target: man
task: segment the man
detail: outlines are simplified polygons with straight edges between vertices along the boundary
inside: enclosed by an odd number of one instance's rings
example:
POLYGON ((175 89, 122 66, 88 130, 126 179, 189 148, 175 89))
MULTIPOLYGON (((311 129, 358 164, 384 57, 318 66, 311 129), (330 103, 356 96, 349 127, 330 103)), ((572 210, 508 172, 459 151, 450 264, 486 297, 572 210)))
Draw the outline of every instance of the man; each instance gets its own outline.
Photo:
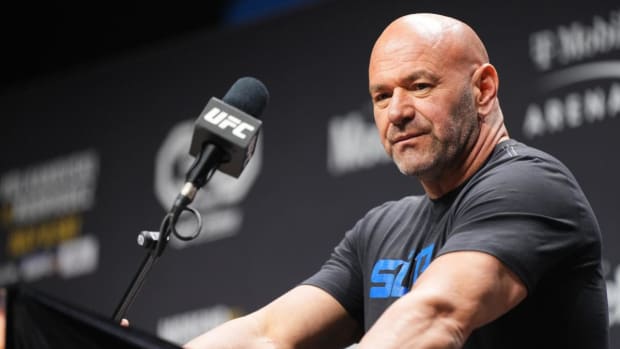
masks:
POLYGON ((403 174, 418 177, 426 194, 386 203, 372 210, 349 231, 320 272, 258 311, 227 323, 189 342, 187 348, 340 348, 359 341, 358 348, 608 348, 608 320, 605 284, 601 270, 601 238, 596 218, 572 174, 557 159, 508 138, 497 96, 499 78, 480 39, 470 27, 456 19, 433 14, 414 14, 398 18, 385 29, 372 50, 369 68, 370 93, 374 104, 375 120, 383 145, 403 174))

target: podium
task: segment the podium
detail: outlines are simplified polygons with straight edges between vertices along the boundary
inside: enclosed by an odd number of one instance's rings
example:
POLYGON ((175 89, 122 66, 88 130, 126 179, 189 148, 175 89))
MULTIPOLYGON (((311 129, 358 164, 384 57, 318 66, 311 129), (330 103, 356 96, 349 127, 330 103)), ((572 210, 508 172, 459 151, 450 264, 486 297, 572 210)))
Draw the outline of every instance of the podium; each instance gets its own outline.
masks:
POLYGON ((109 348, 128 349, 180 349, 180 347, 141 330, 134 328, 126 328, 110 319, 98 315, 52 297, 25 285, 11 285, 6 288, 6 349, 52 349, 61 348, 70 349, 74 348, 87 349, 109 348))

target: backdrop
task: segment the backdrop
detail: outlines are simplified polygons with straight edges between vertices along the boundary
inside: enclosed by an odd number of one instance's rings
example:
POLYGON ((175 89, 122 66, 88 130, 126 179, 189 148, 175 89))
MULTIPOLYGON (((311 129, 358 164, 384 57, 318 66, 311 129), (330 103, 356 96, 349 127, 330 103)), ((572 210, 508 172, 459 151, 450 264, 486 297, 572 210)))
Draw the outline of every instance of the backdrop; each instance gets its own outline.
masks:
POLYGON ((264 128, 257 152, 239 181, 218 173, 198 196, 195 206, 203 213, 204 227, 200 239, 188 244, 173 240, 150 274, 128 315, 134 326, 180 344, 217 323, 253 310, 300 282, 318 269, 347 229, 369 209, 387 200, 422 192, 415 178, 402 177, 384 154, 373 125, 367 88, 367 63, 372 44, 383 28, 396 17, 411 12, 437 12, 463 19, 479 32, 501 77, 500 98, 511 137, 552 153, 572 169, 597 214, 604 236, 604 252, 613 348, 620 346, 620 244, 617 215, 619 165, 617 159, 620 102, 620 7, 615 1, 559 2, 521 1, 517 4, 476 0, 463 3, 427 1, 368 1, 341 0, 322 3, 286 17, 217 32, 203 32, 13 88, 0 95, 0 150, 0 285, 21 281, 86 309, 111 317, 146 252, 135 243, 141 230, 156 230, 182 184, 183 175, 191 160, 188 154, 193 122, 211 96, 221 97, 238 77, 252 75, 264 81, 273 96, 263 116, 264 128))

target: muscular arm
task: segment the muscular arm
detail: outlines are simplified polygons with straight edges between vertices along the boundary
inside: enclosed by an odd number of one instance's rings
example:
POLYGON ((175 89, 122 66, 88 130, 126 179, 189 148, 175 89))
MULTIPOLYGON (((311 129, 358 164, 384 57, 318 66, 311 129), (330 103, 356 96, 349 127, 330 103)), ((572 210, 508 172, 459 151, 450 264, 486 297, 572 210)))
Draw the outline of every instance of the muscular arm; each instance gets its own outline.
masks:
POLYGON ((499 317, 525 298, 527 291, 521 280, 496 258, 486 253, 470 251, 446 253, 433 261, 416 282, 412 290, 389 307, 369 331, 360 343, 359 349, 382 348, 405 348, 444 349, 461 348, 467 338, 473 330, 499 317))
POLYGON ((332 297, 324 291, 316 287, 303 285, 293 289, 266 306, 251 314, 228 322, 202 335, 187 343, 184 347, 190 349, 206 348, 204 349, 236 348, 251 349, 276 348, 280 349, 291 348, 342 348, 358 339, 360 335, 358 324, 350 317, 342 306, 332 297))

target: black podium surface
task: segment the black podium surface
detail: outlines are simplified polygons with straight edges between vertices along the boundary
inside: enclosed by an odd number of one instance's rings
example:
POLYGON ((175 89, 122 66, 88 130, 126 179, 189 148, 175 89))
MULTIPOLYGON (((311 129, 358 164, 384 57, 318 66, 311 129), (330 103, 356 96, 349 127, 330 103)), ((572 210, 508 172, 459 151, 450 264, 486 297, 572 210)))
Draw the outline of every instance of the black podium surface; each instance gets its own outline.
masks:
POLYGON ((6 288, 6 349, 14 349, 93 348, 128 348, 137 349, 141 348, 158 349, 179 349, 180 347, 163 340, 150 334, 134 328, 124 328, 112 320, 76 307, 45 294, 33 288, 22 285, 13 285, 6 288))

